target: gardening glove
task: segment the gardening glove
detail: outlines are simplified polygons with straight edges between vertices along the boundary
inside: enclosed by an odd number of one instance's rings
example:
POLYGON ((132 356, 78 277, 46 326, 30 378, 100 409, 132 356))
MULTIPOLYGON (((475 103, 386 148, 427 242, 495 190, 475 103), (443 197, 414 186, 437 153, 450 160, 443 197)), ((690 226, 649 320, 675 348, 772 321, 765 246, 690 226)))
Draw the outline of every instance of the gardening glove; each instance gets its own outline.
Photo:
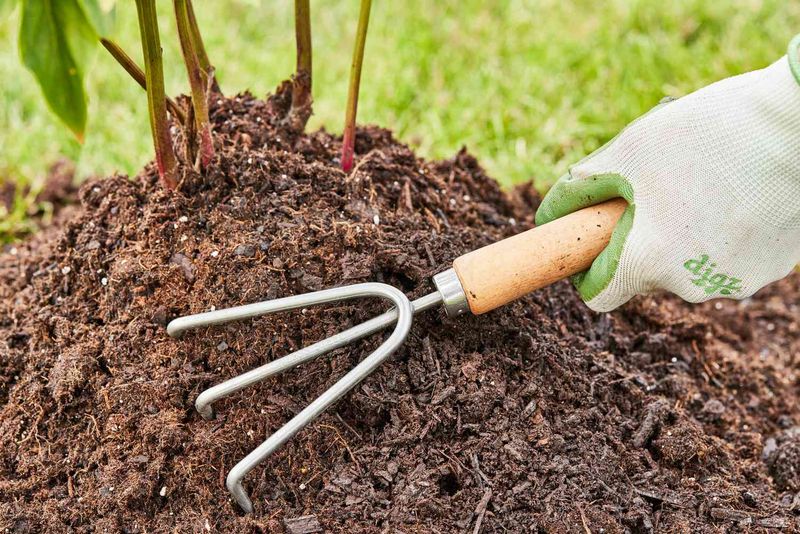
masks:
POLYGON ((595 311, 610 311, 637 295, 667 289, 692 303, 719 297, 746 298, 767 284, 788 275, 800 259, 800 63, 797 59, 800 39, 795 38, 786 57, 764 69, 722 80, 685 97, 661 104, 628 126, 617 137, 575 165, 549 190, 536 215, 536 224, 543 224, 585 207, 619 196, 630 204, 616 226, 609 244, 587 271, 572 278, 583 300, 595 311))

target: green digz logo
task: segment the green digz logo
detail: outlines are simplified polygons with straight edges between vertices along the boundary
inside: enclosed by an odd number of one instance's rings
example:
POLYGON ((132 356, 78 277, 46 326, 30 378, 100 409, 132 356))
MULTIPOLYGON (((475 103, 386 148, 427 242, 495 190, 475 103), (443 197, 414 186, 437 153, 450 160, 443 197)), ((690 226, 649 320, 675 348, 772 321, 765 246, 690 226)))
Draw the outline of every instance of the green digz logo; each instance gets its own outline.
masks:
POLYGON ((714 272, 717 263, 709 263, 709 256, 704 254, 698 259, 689 259, 684 263, 684 267, 690 272, 698 277, 691 280, 693 284, 703 288, 706 293, 710 295, 718 292, 722 295, 730 295, 741 290, 741 279, 735 278, 723 273, 714 272))

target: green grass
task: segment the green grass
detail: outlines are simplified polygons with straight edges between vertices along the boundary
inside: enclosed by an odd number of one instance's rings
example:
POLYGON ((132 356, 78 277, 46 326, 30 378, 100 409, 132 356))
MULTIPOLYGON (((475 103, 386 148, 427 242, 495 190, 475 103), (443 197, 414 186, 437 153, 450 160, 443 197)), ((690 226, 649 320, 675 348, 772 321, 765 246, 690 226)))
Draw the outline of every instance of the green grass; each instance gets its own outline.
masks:
MULTIPOLYGON (((783 0, 608 0, 508 0, 488 3, 484 0, 408 0, 404 2, 379 1, 373 5, 359 104, 359 121, 389 127, 426 157, 448 157, 464 144, 503 185, 533 178, 542 190, 552 183, 570 164, 595 149, 666 95, 679 96, 726 76, 760 68, 784 55, 789 39, 800 30, 800 3, 783 0)), ((49 164, 63 155, 76 160, 79 176, 135 172, 152 156, 145 95, 100 48, 89 78, 90 120, 85 145, 79 146, 45 107, 33 78, 19 63, 16 40, 19 12, 0 24, 0 176, 37 187, 49 164)), ((264 96, 291 73, 294 65, 293 6, 289 0, 219 0, 195 2, 201 27, 224 92, 230 94, 247 89, 264 96)), ((309 126, 341 131, 358 6, 357 0, 317 0, 312 3, 315 114, 309 126)), ((159 2, 168 92, 188 92, 169 1, 159 2)), ((134 2, 118 2, 117 40, 136 58, 141 58, 134 2)), ((6 217, 6 225, 15 217, 25 218, 24 209, 6 217)))

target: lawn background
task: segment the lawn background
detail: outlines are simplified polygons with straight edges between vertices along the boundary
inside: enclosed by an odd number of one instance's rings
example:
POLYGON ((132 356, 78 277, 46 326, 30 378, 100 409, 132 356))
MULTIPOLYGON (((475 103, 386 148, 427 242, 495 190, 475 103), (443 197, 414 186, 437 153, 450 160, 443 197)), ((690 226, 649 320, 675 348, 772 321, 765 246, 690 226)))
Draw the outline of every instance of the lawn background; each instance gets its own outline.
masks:
MULTIPOLYGON (((800 31, 800 2, 781 0, 610 0, 606 2, 549 0, 407 0, 400 2, 375 1, 372 9, 359 106, 359 122, 387 126, 425 157, 446 158, 464 144, 503 185, 531 179, 544 190, 574 161, 591 152, 666 95, 680 96, 724 77, 763 67, 784 54, 790 38, 800 31)), ((75 160, 79 177, 122 172, 133 175, 152 155, 144 94, 100 47, 86 85, 90 99, 90 117, 85 144, 81 147, 47 110, 34 79, 20 64, 16 42, 19 9, 0 24, 0 178, 37 187, 50 164, 62 156, 75 160)), ((293 3, 288 0, 194 0, 199 22, 223 89, 228 95, 248 89, 260 97, 268 93, 294 70, 293 3)), ((341 132, 349 66, 358 11, 357 0, 312 0, 315 114, 309 126, 341 132)), ((158 0, 168 93, 188 92, 169 0, 158 0)), ((119 1, 115 38, 137 59, 141 57, 134 1, 119 1)), ((0 236, 25 218, 26 202, 23 198, 14 213, 1 214, 0 236)))

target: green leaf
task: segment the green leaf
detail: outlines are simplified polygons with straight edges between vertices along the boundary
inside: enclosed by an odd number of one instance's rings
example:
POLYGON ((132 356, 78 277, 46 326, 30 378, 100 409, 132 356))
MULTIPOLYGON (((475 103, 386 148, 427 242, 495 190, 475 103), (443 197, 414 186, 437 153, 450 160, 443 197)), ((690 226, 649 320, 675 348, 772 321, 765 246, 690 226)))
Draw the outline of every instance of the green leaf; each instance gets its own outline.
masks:
POLYGON ((89 23, 90 23, 98 37, 108 37, 111 33, 115 21, 116 9, 116 3, 112 0, 78 0, 89 23))
POLYGON ((24 0, 19 40, 22 60, 25 65, 34 75, 51 110, 71 129, 81 142, 85 131, 87 111, 87 97, 84 90, 83 79, 86 65, 97 42, 97 34, 85 13, 82 0, 24 0))

